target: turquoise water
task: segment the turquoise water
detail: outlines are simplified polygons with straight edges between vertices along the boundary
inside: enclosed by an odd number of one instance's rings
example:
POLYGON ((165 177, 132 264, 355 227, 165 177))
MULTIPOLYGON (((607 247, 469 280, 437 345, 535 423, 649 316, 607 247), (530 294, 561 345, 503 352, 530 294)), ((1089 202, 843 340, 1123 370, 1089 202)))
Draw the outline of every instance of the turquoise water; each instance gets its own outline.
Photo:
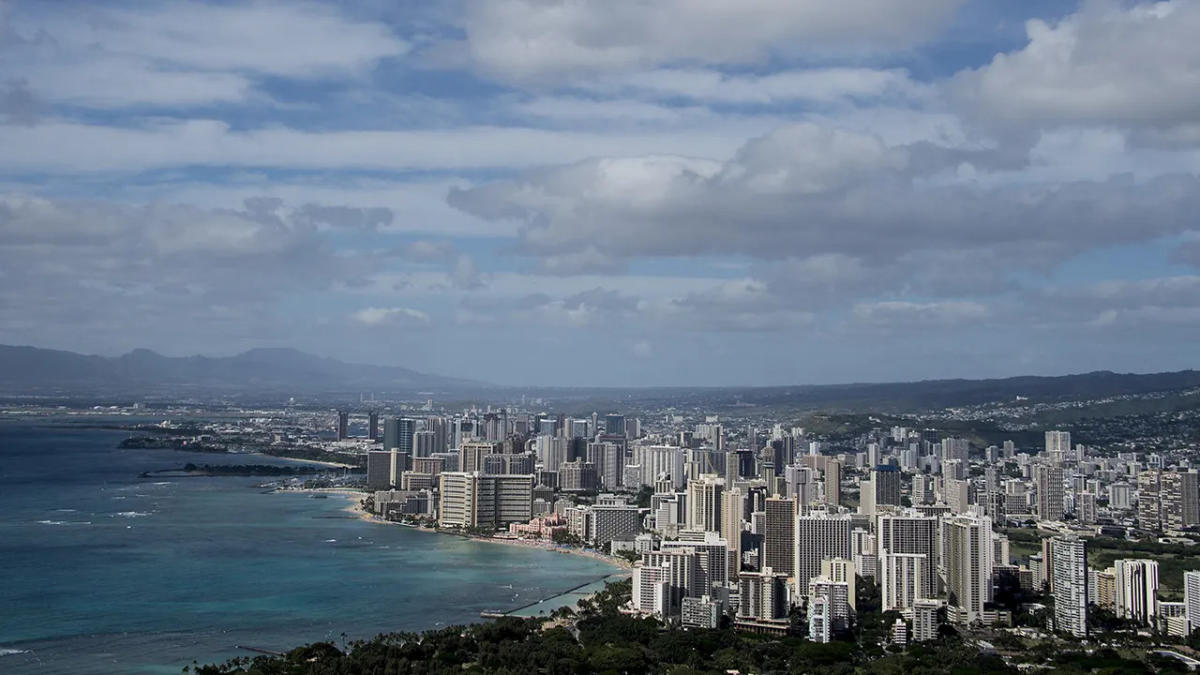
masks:
MULTIPOLYGON (((138 479, 139 472, 178 467, 185 463, 279 463, 271 458, 184 453, 167 450, 118 450, 115 445, 126 433, 1 423, 0 440, 0 672, 179 672, 184 665, 249 654, 244 646, 280 651, 309 641, 366 638, 382 632, 425 629, 479 620, 480 611, 514 609, 613 574, 614 568, 599 561, 365 522, 345 513, 346 498, 315 499, 305 494, 266 494, 254 487, 262 478, 200 478, 138 479)), ((564 600, 547 600, 538 610, 558 606, 564 600)))

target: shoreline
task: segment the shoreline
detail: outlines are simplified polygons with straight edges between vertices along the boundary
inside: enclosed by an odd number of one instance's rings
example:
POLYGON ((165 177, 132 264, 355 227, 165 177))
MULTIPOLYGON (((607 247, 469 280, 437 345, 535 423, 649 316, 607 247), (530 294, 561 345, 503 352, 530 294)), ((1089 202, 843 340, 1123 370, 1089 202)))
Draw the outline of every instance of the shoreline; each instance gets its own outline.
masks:
MULTIPOLYGON (((595 581, 603 581, 615 576, 626 578, 632 573, 633 565, 629 561, 595 551, 565 546, 539 540, 514 539, 482 536, 409 525, 400 522, 385 520, 360 508, 361 499, 369 493, 351 488, 298 488, 296 489, 275 489, 276 492, 335 494, 346 498, 349 502, 341 511, 352 515, 363 521, 379 525, 399 526, 413 531, 454 536, 461 538, 479 542, 513 546, 587 558, 613 566, 615 570, 595 581)), ((539 602, 549 601, 576 592, 578 587, 541 598, 539 602)), ((603 589, 582 596, 568 607, 575 608, 581 600, 592 598, 603 589)), ((528 607, 524 606, 497 613, 508 616, 528 607)))
MULTIPOLYGON (((625 560, 596 551, 579 548, 563 546, 542 540, 522 539, 503 537, 490 537, 409 525, 395 521, 389 521, 362 510, 357 502, 352 502, 343 511, 356 515, 359 519, 377 524, 402 526, 412 530, 454 536, 474 541, 522 547, 563 554, 584 557, 606 563, 626 573, 632 571, 632 564, 625 560)), ((348 492, 365 495, 366 493, 341 489, 343 493, 348 492)))

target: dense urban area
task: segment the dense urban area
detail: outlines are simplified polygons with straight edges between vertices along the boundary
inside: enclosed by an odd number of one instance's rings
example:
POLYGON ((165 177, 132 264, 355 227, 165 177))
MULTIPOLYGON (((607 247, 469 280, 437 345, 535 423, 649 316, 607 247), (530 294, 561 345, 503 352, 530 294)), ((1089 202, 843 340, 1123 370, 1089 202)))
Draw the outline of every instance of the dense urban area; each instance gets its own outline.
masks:
MULTIPOLYGON (((559 413, 551 400, 531 399, 448 410, 429 401, 414 403, 363 401, 331 409, 291 403, 281 408, 162 404, 76 410, 43 407, 42 413, 129 431, 123 446, 246 454, 246 462, 222 467, 187 465, 180 472, 265 475, 277 489, 353 490, 365 516, 402 525, 606 558, 627 568, 628 578, 580 605, 536 619, 514 619, 505 607, 484 614, 494 622, 418 635, 398 634, 346 646, 312 645, 286 655, 239 659, 203 672, 288 672, 290 660, 369 670, 541 669, 547 672, 669 670, 748 672, 839 670, 962 672, 1034 667, 1065 671, 1137 672, 1200 666, 1200 482, 1195 389, 1093 399, 1015 400, 902 414, 804 412, 788 415, 783 408, 734 402, 719 411, 633 402, 628 412, 559 413), (325 466, 269 467, 254 463, 256 453, 326 462, 325 466), (122 422, 121 414, 161 422, 122 422)), ((7 412, 31 414, 28 405, 7 412)))

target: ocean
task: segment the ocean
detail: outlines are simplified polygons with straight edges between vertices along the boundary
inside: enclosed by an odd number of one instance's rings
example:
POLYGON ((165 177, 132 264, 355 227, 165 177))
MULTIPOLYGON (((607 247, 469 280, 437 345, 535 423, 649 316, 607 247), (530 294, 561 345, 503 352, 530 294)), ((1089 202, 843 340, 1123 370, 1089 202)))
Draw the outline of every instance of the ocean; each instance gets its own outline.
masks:
POLYGON ((346 497, 319 499, 303 493, 266 493, 255 486, 268 479, 259 477, 139 478, 139 473, 197 464, 288 463, 271 457, 190 453, 170 450, 122 450, 115 447, 127 432, 60 426, 45 420, 0 422, 0 673, 179 673, 184 666, 253 654, 245 647, 281 651, 312 641, 342 642, 388 632, 421 630, 477 621, 482 610, 512 610, 577 588, 574 593, 538 605, 545 610, 571 601, 618 570, 600 561, 363 521, 346 512, 346 497))

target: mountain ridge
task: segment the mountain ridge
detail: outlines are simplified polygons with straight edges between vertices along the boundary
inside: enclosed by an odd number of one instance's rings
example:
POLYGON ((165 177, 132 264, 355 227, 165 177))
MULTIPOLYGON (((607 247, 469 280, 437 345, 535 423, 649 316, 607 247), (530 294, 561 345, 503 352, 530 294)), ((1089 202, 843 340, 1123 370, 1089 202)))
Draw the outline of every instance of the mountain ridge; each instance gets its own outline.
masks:
POLYGON ((860 382, 832 384, 701 387, 598 387, 568 384, 561 386, 509 386, 430 374, 399 366, 372 366, 313 355, 288 347, 263 347, 224 357, 201 356, 168 357, 143 347, 113 358, 28 346, 0 345, 0 395, 122 395, 257 394, 263 393, 292 395, 371 392, 386 393, 431 393, 504 398, 515 392, 567 400, 593 399, 606 405, 630 397, 644 403, 710 406, 736 402, 759 406, 787 406, 799 409, 830 409, 895 411, 939 408, 1009 401, 1021 396, 1035 399, 1092 398, 1200 388, 1200 371, 1192 369, 1154 373, 1120 373, 1104 370, 1064 375, 1027 375, 987 379, 954 378, 899 382, 860 382))
POLYGON ((333 358, 316 356, 290 348, 256 348, 232 356, 214 357, 201 355, 171 357, 140 347, 115 358, 28 346, 0 345, 0 392, 10 393, 92 393, 109 391, 208 390, 253 391, 353 391, 362 390, 401 391, 464 389, 490 386, 481 382, 426 373, 404 367, 346 363, 333 358))

